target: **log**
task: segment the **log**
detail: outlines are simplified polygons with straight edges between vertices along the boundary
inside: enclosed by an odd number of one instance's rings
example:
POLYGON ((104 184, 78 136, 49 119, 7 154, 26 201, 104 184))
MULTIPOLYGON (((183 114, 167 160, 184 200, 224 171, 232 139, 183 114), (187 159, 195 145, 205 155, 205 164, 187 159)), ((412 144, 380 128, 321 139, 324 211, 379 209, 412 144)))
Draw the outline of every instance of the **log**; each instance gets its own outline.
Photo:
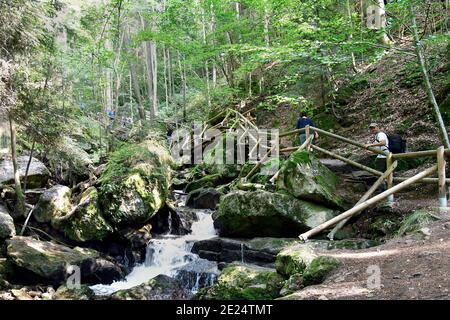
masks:
MULTIPOLYGON (((392 165, 388 167, 388 169, 374 184, 363 196, 356 204, 357 205, 358 205, 369 199, 370 197, 378 188, 384 181, 387 177, 391 175, 397 167, 398 163, 396 160, 392 165)), ((350 219, 351 218, 348 218, 338 223, 334 229, 329 233, 327 237, 331 240, 335 239, 334 238, 335 233, 341 229, 350 219)))
POLYGON ((447 207, 447 203, 446 176, 446 164, 444 151, 444 147, 442 145, 437 151, 438 176, 439 182, 438 181, 439 193, 439 207, 441 208, 445 208, 447 207))
POLYGON ((301 133, 305 132, 306 129, 304 128, 300 129, 298 129, 284 133, 280 134, 279 136, 280 138, 283 137, 292 135, 301 133))
MULTIPOLYGON (((433 184, 437 184, 439 182, 439 178, 434 178, 434 177, 432 178, 426 178, 418 182, 419 183, 433 184)), ((399 183, 399 182, 403 182, 409 179, 409 177, 394 177, 394 182, 399 183)), ((447 184, 450 184, 450 179, 447 178, 446 181, 447 184)))
POLYGON ((338 135, 313 127, 310 128, 315 131, 336 139, 364 149, 369 150, 377 154, 383 155, 387 156, 389 154, 386 152, 384 152, 372 147, 366 148, 364 144, 359 143, 355 141, 338 135))
MULTIPOLYGON (((426 151, 420 151, 404 153, 394 154, 393 153, 393 157, 395 160, 400 159, 407 159, 423 157, 435 157, 438 151, 434 150, 428 150, 426 151)), ((445 156, 450 156, 450 149, 445 149, 444 152, 445 156)))
POLYGON ((377 176, 381 176, 384 174, 383 173, 379 171, 356 162, 336 154, 332 152, 319 147, 313 144, 312 143, 311 147, 316 150, 330 156, 347 163, 357 168, 361 169, 377 176))
POLYGON ((434 166, 416 175, 386 191, 356 206, 349 210, 308 231, 300 235, 299 237, 302 241, 306 241, 311 237, 334 225, 347 218, 349 218, 365 209, 370 206, 380 201, 412 184, 434 173, 437 169, 437 165, 434 166))

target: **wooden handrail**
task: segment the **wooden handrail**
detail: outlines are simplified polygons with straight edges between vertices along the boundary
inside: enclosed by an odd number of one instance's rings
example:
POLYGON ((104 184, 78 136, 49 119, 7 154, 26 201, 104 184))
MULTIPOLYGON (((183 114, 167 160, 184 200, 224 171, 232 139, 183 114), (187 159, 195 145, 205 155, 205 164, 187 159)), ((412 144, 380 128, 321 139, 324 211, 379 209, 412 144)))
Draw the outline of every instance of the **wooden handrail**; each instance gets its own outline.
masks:
POLYGON ((371 205, 375 204, 393 194, 416 182, 437 171, 438 166, 434 164, 434 166, 414 176, 403 182, 364 202, 341 214, 302 234, 298 237, 303 241, 306 241, 312 236, 319 233, 324 230, 334 225, 347 218, 349 218, 365 209, 371 205))
POLYGON ((383 173, 379 171, 351 160, 344 157, 336 154, 332 152, 319 147, 311 143, 311 147, 316 150, 320 152, 325 154, 342 161, 357 168, 361 169, 377 176, 381 176, 384 174, 383 173))

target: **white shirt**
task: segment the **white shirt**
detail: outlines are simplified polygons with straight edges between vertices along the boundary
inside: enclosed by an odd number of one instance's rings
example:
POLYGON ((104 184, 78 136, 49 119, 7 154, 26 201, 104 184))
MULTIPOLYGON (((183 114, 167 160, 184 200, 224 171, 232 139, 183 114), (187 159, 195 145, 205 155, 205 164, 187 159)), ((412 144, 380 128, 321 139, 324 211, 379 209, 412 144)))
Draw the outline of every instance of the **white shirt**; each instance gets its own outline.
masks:
MULTIPOLYGON (((380 131, 375 137, 375 141, 376 143, 380 143, 383 139, 386 143, 385 146, 380 146, 374 147, 381 151, 388 152, 389 152, 389 141, 387 135, 383 132, 380 131)), ((386 158, 386 156, 384 155, 379 154, 377 157, 378 158, 386 158)))

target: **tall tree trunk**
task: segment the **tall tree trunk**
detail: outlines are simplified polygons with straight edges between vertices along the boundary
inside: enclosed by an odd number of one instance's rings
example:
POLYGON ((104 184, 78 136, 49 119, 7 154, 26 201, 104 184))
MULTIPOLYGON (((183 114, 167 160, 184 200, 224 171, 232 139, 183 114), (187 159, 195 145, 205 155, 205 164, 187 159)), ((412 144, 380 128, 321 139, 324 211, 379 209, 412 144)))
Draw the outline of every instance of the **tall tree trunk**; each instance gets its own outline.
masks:
POLYGON ((169 88, 168 75, 168 71, 167 54, 165 45, 163 45, 163 54, 164 72, 164 81, 165 97, 165 101, 166 107, 168 110, 169 104, 169 88))
POLYGON ((9 116, 10 131, 11 145, 11 152, 13 167, 14 178, 16 197, 17 202, 15 208, 15 214, 18 216, 25 216, 25 197, 21 186, 20 177, 20 172, 18 166, 17 160, 16 139, 16 131, 14 122, 10 113, 9 116))
MULTIPOLYGON (((347 0, 346 3, 347 14, 349 19, 351 29, 353 29, 354 26, 353 21, 352 12, 350 2, 350 0, 347 0)), ((358 70, 356 64, 356 60, 354 52, 351 52, 352 66, 353 69, 355 73, 358 73, 358 70)), ((351 31, 349 35, 350 41, 352 41, 353 37, 353 31, 351 31)))
POLYGON ((270 22, 269 9, 266 7, 264 10, 264 35, 265 43, 267 47, 270 47, 270 39, 269 30, 270 22))
POLYGON ((177 58, 179 66, 179 70, 182 84, 183 107, 183 121, 186 122, 187 120, 186 100, 186 86, 187 88, 186 81, 186 73, 184 65, 184 63, 182 63, 182 60, 179 52, 177 52, 177 58))
MULTIPOLYGON (((208 107, 211 108, 211 102, 210 85, 208 61, 206 60, 205 59, 204 68, 206 83, 206 92, 208 107)), ((207 32, 206 23, 205 12, 203 8, 201 8, 201 15, 202 33, 203 43, 206 48, 208 44, 207 41, 207 32)))
POLYGON ((145 110, 144 109, 142 99, 140 87, 138 78, 135 63, 134 65, 133 58, 131 53, 130 46, 131 46, 129 37, 127 31, 124 31, 124 43, 125 51, 129 54, 129 59, 128 57, 131 78, 134 94, 136 98, 138 105, 138 112, 141 120, 144 121, 146 120, 145 110))
POLYGON ((415 11, 413 5, 410 5, 410 13, 413 33, 414 35, 415 44, 418 61, 424 78, 425 87, 431 104, 433 108, 440 131, 443 142, 446 148, 450 148, 450 142, 441 113, 434 94, 426 65, 425 56, 422 44, 420 40, 416 19, 415 11))

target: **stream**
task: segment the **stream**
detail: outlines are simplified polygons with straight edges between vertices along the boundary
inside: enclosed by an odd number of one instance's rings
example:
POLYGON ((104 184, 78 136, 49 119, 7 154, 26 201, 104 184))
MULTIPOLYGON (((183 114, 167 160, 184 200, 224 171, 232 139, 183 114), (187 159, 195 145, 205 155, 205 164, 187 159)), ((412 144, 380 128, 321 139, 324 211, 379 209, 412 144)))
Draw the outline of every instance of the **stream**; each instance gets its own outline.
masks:
MULTIPOLYGON (((125 290, 142 284, 159 275, 166 275, 177 279, 182 282, 183 287, 195 293, 201 288, 213 285, 218 277, 219 271, 217 267, 217 263, 202 259, 191 252, 194 243, 198 241, 210 239, 217 236, 216 230, 214 229, 212 215, 213 211, 209 210, 191 209, 195 214, 197 220, 193 222, 190 234, 182 236, 174 235, 169 231, 167 235, 162 235, 150 241, 147 247, 145 262, 134 267, 130 274, 122 281, 115 282, 110 285, 95 285, 90 288, 98 295, 110 295, 120 290, 125 290)), ((185 207, 186 196, 178 196, 178 207, 185 207)))

